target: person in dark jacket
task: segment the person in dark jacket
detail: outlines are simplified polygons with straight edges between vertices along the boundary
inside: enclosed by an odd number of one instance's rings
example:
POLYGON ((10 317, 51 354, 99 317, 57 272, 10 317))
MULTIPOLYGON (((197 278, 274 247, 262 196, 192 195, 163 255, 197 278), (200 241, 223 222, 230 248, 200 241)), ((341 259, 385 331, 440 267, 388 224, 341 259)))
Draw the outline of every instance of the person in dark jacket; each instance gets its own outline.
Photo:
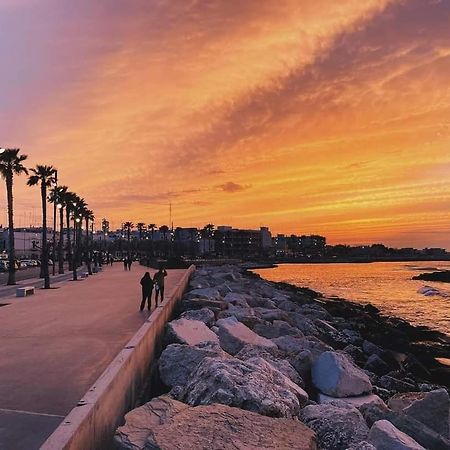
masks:
POLYGON ((132 259, 130 255, 127 260, 127 266, 129 271, 131 271, 131 268, 133 260, 132 259))
POLYGON ((153 278, 153 279, 155 286, 155 302, 157 307, 158 305, 158 293, 160 296, 160 301, 162 304, 164 297, 164 279, 167 275, 167 273, 165 269, 161 267, 158 272, 156 272, 153 278))
POLYGON ((146 302, 147 300, 148 305, 148 309, 150 312, 151 306, 151 299, 154 283, 151 277, 150 276, 149 272, 146 272, 140 281, 140 283, 142 287, 142 299, 140 307, 140 311, 143 311, 146 302))
POLYGON ((128 258, 123 258, 124 270, 126 271, 128 270, 127 259, 128 258))

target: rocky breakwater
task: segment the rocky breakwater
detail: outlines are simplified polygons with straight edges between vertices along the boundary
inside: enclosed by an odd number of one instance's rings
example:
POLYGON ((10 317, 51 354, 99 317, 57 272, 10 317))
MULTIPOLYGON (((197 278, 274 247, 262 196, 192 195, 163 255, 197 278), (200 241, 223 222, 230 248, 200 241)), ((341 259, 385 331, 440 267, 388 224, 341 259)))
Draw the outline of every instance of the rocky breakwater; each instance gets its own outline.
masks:
POLYGON ((423 373, 410 372, 393 352, 365 339, 359 330, 346 318, 331 314, 315 293, 276 285, 242 271, 237 266, 205 267, 197 270, 190 283, 190 289, 183 299, 181 316, 167 325, 166 346, 158 361, 159 376, 167 392, 125 415, 125 424, 117 429, 115 440, 118 449, 322 449, 326 450, 415 449, 449 449, 449 420, 450 402, 447 390, 426 380, 423 373))

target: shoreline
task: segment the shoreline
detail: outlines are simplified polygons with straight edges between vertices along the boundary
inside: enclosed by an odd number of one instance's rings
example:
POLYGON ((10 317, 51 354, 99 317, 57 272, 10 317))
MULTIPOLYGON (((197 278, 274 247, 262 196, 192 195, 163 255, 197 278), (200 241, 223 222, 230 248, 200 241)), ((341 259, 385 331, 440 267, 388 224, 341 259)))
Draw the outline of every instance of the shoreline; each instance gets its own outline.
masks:
POLYGON ((355 327, 365 339, 371 341, 385 349, 399 354, 400 359, 408 353, 413 355, 430 373, 429 381, 435 383, 443 385, 450 389, 450 336, 444 333, 425 326, 413 325, 404 319, 395 316, 387 315, 370 303, 364 304, 357 303, 347 299, 338 297, 326 297, 321 293, 307 287, 299 287, 289 283, 272 281, 266 279, 250 270, 245 270, 248 276, 261 279, 293 294, 310 297, 311 301, 318 303, 334 316, 342 317, 353 320, 355 327), (449 364, 442 363, 438 359, 448 360, 449 364))

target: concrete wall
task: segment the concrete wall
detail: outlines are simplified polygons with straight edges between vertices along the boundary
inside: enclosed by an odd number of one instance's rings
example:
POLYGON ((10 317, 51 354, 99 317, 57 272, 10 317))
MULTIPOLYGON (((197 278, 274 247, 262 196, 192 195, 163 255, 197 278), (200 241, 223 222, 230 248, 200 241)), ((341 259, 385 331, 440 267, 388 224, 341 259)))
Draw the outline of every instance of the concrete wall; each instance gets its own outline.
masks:
POLYGON ((144 383, 151 364, 157 355, 164 332, 166 323, 171 319, 174 309, 187 287, 191 275, 196 269, 192 265, 186 272, 176 287, 172 296, 153 312, 149 318, 107 368, 74 409, 69 414, 42 446, 40 450, 88 450, 113 448, 112 439, 116 428, 121 424, 124 414, 134 407, 137 398, 144 383))

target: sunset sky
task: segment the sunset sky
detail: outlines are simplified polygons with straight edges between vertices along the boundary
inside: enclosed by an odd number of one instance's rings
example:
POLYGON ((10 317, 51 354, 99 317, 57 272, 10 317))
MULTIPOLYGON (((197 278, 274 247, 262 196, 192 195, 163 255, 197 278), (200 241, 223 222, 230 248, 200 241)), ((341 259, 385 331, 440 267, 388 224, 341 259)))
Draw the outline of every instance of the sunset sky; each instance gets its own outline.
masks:
MULTIPOLYGON (((19 147, 29 155, 29 164, 52 164, 58 168, 61 181, 87 200, 99 220, 106 216, 116 227, 123 221, 167 223, 172 202, 174 226, 202 226, 207 222, 245 227, 269 226, 274 233, 324 234, 330 243, 383 243, 395 246, 450 247, 450 0, 69 0, 0 0, 0 147, 19 147)), ((17 226, 24 226, 39 219, 39 189, 26 188, 24 176, 15 182, 17 226)), ((6 195, 1 188, 0 207, 4 224, 6 195)))

